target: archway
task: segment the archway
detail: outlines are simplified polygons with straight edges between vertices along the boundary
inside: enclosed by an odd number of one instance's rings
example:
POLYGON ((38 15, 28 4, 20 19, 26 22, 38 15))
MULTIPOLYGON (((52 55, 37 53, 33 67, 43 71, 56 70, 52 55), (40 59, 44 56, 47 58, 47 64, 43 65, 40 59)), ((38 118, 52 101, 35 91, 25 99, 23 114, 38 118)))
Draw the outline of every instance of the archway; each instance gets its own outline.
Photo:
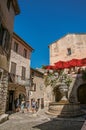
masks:
POLYGON ((77 92, 78 101, 82 104, 86 104, 86 84, 83 84, 79 86, 77 92))
POLYGON ((59 92, 59 87, 55 87, 53 90, 55 98, 55 102, 61 101, 60 100, 62 97, 60 90, 59 92))

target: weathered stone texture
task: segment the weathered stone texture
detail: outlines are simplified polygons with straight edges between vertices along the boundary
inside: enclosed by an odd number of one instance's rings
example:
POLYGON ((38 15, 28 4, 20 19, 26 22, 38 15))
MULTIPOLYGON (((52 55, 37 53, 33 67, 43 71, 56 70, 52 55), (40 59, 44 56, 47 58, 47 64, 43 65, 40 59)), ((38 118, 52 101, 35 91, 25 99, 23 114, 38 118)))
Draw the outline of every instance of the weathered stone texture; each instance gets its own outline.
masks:
MULTIPOLYGON (((8 78, 9 62, 10 51, 11 41, 13 31, 14 19, 14 18, 16 14, 15 12, 16 6, 17 8, 19 7, 15 5, 15 7, 13 7, 13 3, 12 3, 13 1, 9 1, 11 2, 9 10, 7 7, 7 0, 0 0, 0 21, 2 26, 9 35, 9 38, 6 39, 6 36, 4 40, 3 38, 3 41, 6 40, 7 40, 9 41, 5 41, 9 43, 7 48, 3 47, 3 43, 4 42, 0 43, 0 73, 2 72, 0 79, 0 115, 4 113, 5 113, 6 107, 7 94, 8 86, 8 78)), ((17 1, 14 1, 14 4, 16 2, 17 4, 17 1)), ((2 41, 0 38, 0 42, 2 41)), ((3 36, 4 38, 4 35, 3 36)))
POLYGON ((65 61, 71 60, 71 59, 75 58, 79 59, 86 58, 86 52, 85 54, 86 50, 86 34, 69 34, 63 37, 57 41, 53 42, 49 47, 50 51, 50 65, 52 65, 56 62, 60 60, 65 61), (71 48, 71 55, 68 55, 67 49, 70 48, 71 48))
MULTIPOLYGON (((44 106, 44 102, 42 102, 42 98, 44 101, 44 92, 45 88, 44 83, 43 73, 40 72, 34 69, 31 69, 31 74, 32 74, 34 75, 32 76, 33 78, 33 84, 36 84, 36 88, 34 92, 34 88, 32 92, 31 90, 29 93, 29 99, 31 102, 31 99, 35 99, 36 102, 39 98, 40 103, 39 101, 39 107, 41 108, 42 103, 44 106), (33 73, 34 73, 35 74, 33 74, 33 73)), ((31 87, 33 88, 32 85, 31 87)))
POLYGON ((5 71, 3 71, 3 77, 1 81, 0 96, 1 94, 0 99, 0 111, 1 109, 0 114, 5 113, 6 107, 6 101, 7 97, 8 83, 8 73, 5 71))

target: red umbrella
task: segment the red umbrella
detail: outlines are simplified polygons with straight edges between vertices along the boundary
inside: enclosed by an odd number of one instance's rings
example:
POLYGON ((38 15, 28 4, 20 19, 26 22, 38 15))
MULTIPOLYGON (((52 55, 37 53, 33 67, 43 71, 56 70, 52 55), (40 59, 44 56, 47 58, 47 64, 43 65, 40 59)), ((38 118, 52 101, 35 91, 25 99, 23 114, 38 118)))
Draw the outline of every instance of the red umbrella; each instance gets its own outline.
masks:
POLYGON ((56 68, 59 69, 70 68, 71 66, 69 63, 69 61, 59 61, 55 63, 56 68))
POLYGON ((82 61, 82 59, 77 59, 77 65, 75 66, 79 67, 83 66, 82 61))
POLYGON ((71 68, 71 64, 70 66, 69 61, 65 61, 64 64, 64 68, 71 68))
POLYGON ((69 61, 70 66, 73 67, 77 66, 78 67, 83 66, 82 61, 82 59, 73 59, 69 61))
POLYGON ((54 63, 57 69, 64 69, 64 61, 57 61, 59 62, 54 63))
POLYGON ((44 68, 49 70, 52 69, 56 69, 56 66, 48 65, 50 66, 47 66, 44 68))
POLYGON ((86 58, 82 59, 82 65, 85 66, 86 66, 86 58))
POLYGON ((77 64, 77 59, 73 59, 69 61, 69 63, 71 67, 75 67, 77 64))
POLYGON ((59 61, 53 64, 56 64, 53 66, 51 65, 44 67, 49 70, 50 69, 54 69, 52 70, 56 69, 54 70, 58 69, 62 69, 66 68, 77 67, 75 66, 79 67, 84 66, 86 65, 86 58, 82 59, 73 59, 69 61, 59 61))

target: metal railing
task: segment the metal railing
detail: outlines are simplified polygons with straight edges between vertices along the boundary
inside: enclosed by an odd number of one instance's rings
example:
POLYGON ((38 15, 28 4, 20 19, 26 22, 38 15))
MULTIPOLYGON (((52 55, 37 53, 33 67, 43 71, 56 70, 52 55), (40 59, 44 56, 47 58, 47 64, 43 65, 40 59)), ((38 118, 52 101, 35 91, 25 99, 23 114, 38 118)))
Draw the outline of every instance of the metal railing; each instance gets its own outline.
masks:
POLYGON ((30 84, 30 79, 29 78, 25 78, 21 76, 10 73, 9 74, 9 82, 18 84, 26 86, 28 86, 29 88, 30 84))

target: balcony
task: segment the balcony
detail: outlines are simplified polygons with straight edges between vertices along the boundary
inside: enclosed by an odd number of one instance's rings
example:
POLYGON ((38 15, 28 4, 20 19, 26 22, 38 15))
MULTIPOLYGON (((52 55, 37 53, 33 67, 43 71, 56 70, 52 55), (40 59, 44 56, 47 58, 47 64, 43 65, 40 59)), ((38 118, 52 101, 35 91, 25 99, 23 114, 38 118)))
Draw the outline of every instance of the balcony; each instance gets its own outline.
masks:
POLYGON ((12 83, 21 85, 28 86, 29 88, 30 81, 29 77, 28 79, 21 76, 10 73, 9 74, 9 83, 12 83))

